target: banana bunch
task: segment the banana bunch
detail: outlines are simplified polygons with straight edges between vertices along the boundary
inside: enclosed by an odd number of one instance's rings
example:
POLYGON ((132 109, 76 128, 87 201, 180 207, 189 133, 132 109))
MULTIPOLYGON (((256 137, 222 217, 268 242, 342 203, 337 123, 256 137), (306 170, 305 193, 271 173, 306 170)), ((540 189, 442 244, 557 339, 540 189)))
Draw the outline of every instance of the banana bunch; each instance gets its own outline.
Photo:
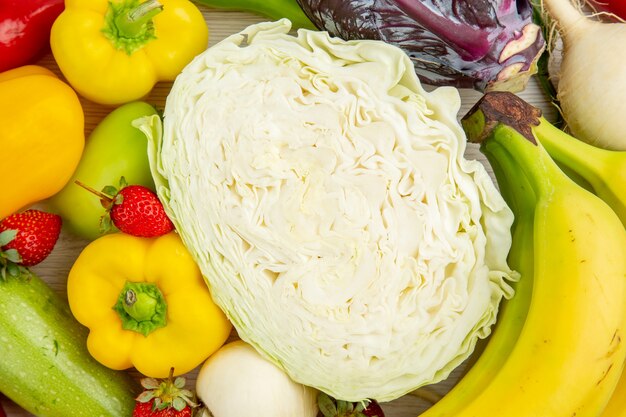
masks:
POLYGON ((590 190, 607 203, 616 213, 626 228, 626 151, 615 151, 598 148, 576 139, 551 124, 544 117, 539 117, 537 125, 532 127, 533 133, 554 160, 580 185, 590 190))
POLYGON ((503 305, 496 325, 485 349, 472 367, 448 394, 424 413, 422 417, 626 417, 626 319, 626 231, 622 223, 626 224, 626 157, 615 152, 598 150, 575 140, 547 122, 538 110, 511 93, 487 93, 461 122, 470 140, 478 143, 492 166, 502 193, 516 215, 509 264, 521 274, 514 297, 503 305), (578 183, 569 178, 554 160, 576 177, 578 183))

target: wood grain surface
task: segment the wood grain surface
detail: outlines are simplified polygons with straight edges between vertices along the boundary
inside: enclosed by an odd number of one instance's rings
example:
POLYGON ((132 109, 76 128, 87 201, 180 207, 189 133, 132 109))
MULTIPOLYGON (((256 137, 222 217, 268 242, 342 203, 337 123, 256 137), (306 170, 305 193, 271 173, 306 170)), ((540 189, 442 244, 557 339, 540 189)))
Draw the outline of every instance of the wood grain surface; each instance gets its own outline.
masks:
MULTIPOLYGON (((52 254, 42 263, 33 269, 59 293, 65 297, 65 282, 71 265, 87 242, 67 233, 63 232, 52 254)), ((246 13, 221 11, 201 7, 210 31, 210 46, 227 36, 237 32, 254 23, 262 21, 261 17, 246 13)), ((430 406, 432 402, 410 395, 382 405, 387 417, 415 417, 430 406)), ((549 120, 555 118, 555 110, 549 105, 545 95, 539 88, 536 80, 532 79, 526 90, 518 94, 527 101, 541 108, 549 120)), ((82 103, 86 118, 85 134, 88 135, 102 118, 113 109, 98 105, 83 99, 82 103)), ((424 393, 424 397, 431 397, 431 401, 447 392, 463 371, 465 365, 461 365, 447 380, 429 387, 424 393)), ((145 100, 162 108, 172 83, 159 83, 145 100)), ((462 101, 459 118, 463 116, 482 95, 474 90, 460 90, 462 101)), ((27 417, 32 416, 2 396, 0 400, 9 417, 27 417)), ((491 174, 491 170, 476 145, 469 144, 466 153, 467 159, 477 159, 484 163, 491 174)), ((51 69, 61 76, 52 56, 48 55, 39 63, 51 69)), ((188 386, 193 388, 195 372, 188 374, 188 386)), ((41 205, 45 207, 45 202, 41 205)))

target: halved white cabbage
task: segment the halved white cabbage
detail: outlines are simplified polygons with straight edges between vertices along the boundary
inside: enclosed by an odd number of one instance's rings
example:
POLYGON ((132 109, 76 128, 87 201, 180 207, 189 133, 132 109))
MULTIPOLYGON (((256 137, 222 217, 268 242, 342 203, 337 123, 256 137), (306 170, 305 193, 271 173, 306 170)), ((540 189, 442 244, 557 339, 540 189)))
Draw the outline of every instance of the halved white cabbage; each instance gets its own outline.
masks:
POLYGON ((420 85, 410 60, 401 50, 378 41, 345 41, 329 38, 326 33, 300 30, 296 36, 289 35, 289 21, 256 24, 208 49, 187 66, 175 82, 165 106, 163 132, 158 117, 142 121, 142 129, 150 138, 150 159, 159 194, 178 231, 202 269, 214 297, 244 339, 300 383, 318 388, 337 398, 354 401, 369 398, 386 401, 443 378, 472 352, 477 339, 488 335, 502 297, 512 295, 506 280, 515 276, 506 263, 513 217, 480 162, 464 160, 465 136, 456 119, 461 101, 455 88, 440 88, 429 94, 420 85))

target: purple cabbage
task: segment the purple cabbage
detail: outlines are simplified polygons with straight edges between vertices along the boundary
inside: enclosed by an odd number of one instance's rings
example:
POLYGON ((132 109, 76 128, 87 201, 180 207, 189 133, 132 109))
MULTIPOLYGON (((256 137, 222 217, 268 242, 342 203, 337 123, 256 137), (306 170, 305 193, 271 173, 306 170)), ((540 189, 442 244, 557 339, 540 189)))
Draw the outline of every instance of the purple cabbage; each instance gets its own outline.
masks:
POLYGON ((319 0, 297 0, 306 14, 318 28, 345 39, 371 39, 382 40, 402 48, 413 61, 417 74, 426 85, 450 85, 461 88, 472 88, 482 91, 497 90, 522 91, 528 80, 536 71, 536 63, 544 48, 545 43, 539 26, 532 22, 532 7, 529 0, 319 0))

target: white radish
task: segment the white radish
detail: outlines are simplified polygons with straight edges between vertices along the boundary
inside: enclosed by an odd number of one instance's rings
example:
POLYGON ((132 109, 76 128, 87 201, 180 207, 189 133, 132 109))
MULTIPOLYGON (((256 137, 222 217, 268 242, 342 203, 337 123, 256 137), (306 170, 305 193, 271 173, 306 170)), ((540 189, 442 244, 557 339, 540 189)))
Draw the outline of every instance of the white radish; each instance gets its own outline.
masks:
POLYGON ((199 398, 206 406, 213 417, 314 417, 318 414, 317 391, 293 381, 280 369, 265 359, 251 345, 239 340, 225 345, 206 361, 199 372, 196 383, 196 391, 199 398))
POLYGON ((579 139, 602 148, 617 150, 626 150, 626 23, 605 23, 591 19, 582 14, 569 0, 543 0, 544 7, 556 24, 563 41, 562 61, 560 68, 557 99, 559 100, 564 118, 572 134, 579 139))

